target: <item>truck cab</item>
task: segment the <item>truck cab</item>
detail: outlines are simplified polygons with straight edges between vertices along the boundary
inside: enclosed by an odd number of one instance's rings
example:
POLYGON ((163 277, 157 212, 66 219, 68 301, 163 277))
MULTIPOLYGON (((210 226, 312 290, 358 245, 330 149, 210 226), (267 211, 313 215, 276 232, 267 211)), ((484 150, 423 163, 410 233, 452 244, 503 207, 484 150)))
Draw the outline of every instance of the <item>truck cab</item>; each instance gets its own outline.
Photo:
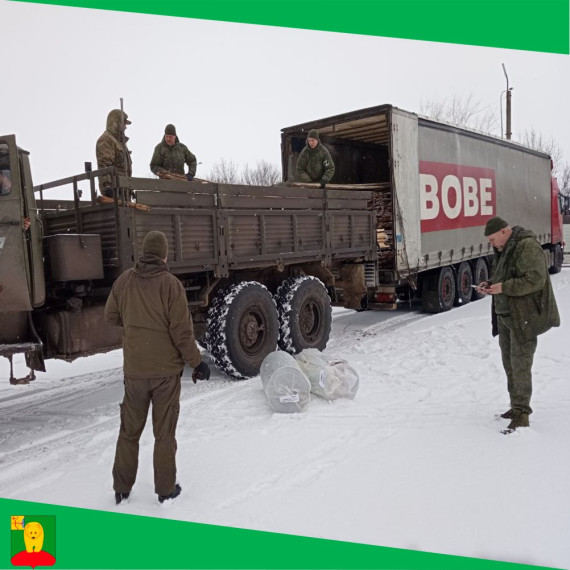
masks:
POLYGON ((18 352, 25 352, 29 365, 34 359, 34 369, 43 370, 42 346, 31 319, 31 311, 43 305, 45 301, 45 280, 43 266, 41 223, 38 216, 30 170, 28 152, 17 147, 14 135, 0 136, 0 316, 2 323, 0 330, 0 353, 9 357, 18 352), (24 221, 27 217, 30 222, 29 229, 24 229, 24 221))

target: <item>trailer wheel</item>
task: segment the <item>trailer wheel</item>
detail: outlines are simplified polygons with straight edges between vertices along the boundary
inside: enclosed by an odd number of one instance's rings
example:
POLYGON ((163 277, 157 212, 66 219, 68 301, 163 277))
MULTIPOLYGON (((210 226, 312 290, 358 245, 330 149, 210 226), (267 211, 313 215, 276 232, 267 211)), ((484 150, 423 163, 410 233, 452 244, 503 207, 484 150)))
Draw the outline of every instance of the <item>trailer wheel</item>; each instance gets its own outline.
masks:
POLYGON ((453 268, 449 266, 445 266, 440 269, 436 275, 432 275, 428 278, 426 277, 423 287, 422 300, 423 310, 430 313, 438 313, 450 310, 454 304, 456 284, 453 268))
POLYGON ((469 303, 472 297, 473 276, 470 264, 464 260, 459 266, 456 275, 456 293, 454 303, 457 306, 463 305, 469 303))
POLYGON ((549 273, 556 274, 560 272, 562 267, 564 254, 560 244, 556 244, 554 251, 553 260, 553 265, 549 269, 549 273))
MULTIPOLYGON (((488 281, 489 277, 489 271, 487 263, 484 258, 477 258, 475 265, 473 281, 475 285, 485 281, 488 281)), ((472 300, 478 300, 487 295, 477 292, 474 288, 472 294, 472 300)))
POLYGON ((310 276, 304 276, 288 279, 281 284, 276 293, 276 301, 279 318, 279 348, 292 354, 296 354, 306 348, 315 348, 323 351, 329 339, 332 319, 332 311, 330 303, 330 298, 324 285, 318 278, 310 276))
POLYGON ((276 349, 278 333, 278 318, 274 300, 268 290, 259 283, 251 281, 229 286, 220 290, 215 296, 208 312, 207 325, 207 347, 217 367, 230 376, 241 379, 258 375, 263 358, 276 349))

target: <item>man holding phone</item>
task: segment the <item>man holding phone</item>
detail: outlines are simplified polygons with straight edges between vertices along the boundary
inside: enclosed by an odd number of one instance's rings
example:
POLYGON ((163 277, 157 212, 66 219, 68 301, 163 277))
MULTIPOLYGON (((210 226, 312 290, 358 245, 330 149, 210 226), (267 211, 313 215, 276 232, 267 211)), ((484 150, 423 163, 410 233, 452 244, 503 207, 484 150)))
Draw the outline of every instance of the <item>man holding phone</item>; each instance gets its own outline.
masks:
POLYGON ((507 376, 510 408, 500 416, 511 420, 504 433, 512 433, 515 429, 529 426, 529 416, 532 412, 530 405, 532 390, 532 363, 537 344, 537 336, 560 324, 560 319, 543 251, 533 232, 518 226, 510 227, 506 221, 499 217, 493 217, 486 223, 484 234, 495 251, 490 280, 478 284, 477 289, 480 293, 492 295, 492 334, 499 337, 503 366, 507 376))

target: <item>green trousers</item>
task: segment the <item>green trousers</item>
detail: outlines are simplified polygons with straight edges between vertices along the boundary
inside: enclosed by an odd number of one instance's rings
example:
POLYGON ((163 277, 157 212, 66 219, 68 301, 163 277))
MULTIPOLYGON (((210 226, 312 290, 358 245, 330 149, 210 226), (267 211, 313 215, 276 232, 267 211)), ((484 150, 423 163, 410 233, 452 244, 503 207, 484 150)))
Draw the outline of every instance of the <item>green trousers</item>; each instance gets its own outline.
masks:
POLYGON ((174 376, 158 378, 142 378, 124 377, 125 394, 120 409, 121 422, 113 469, 114 491, 120 493, 129 493, 135 482, 138 466, 139 441, 146 423, 149 407, 152 402, 152 421, 155 441, 153 459, 155 492, 160 495, 168 495, 174 491, 176 482, 176 464, 175 460, 177 445, 175 434, 179 415, 181 386, 180 373, 174 376))
POLYGON ((511 318, 498 315, 499 346, 501 350, 503 366, 507 376, 507 384, 511 407, 515 412, 531 414, 530 400, 532 393, 532 375, 531 371, 535 352, 537 347, 537 338, 524 342, 518 342, 513 332, 511 318))

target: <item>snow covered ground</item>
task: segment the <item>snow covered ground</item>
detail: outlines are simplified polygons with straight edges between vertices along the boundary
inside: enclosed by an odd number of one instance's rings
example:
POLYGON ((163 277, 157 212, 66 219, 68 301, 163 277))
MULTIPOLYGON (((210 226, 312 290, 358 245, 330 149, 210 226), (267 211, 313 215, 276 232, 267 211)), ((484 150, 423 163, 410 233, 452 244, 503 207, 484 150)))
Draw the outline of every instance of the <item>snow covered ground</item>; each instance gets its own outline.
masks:
MULTIPOLYGON (((184 491, 174 503, 159 505, 152 489, 152 434, 148 424, 141 443, 139 475, 129 503, 120 507, 122 512, 214 524, 563 568, 570 568, 570 420, 570 267, 552 277, 563 325, 540 337, 534 368, 534 391, 531 427, 507 436, 499 434, 507 422, 494 417, 509 406, 497 340, 490 335, 490 299, 485 299, 440 315, 423 315, 415 308, 392 312, 356 312, 336 309, 332 336, 326 354, 347 359, 360 373, 360 389, 356 399, 327 402, 314 396, 305 413, 290 415, 271 414, 259 378, 233 382, 215 370, 209 382, 192 383, 187 369, 184 375, 178 438, 179 479, 184 491)), ((7 360, 0 361, 0 493, 1 497, 114 511, 111 470, 118 427, 118 405, 122 397, 121 351, 65 363, 48 362, 48 371, 28 386, 9 386, 7 360)))

